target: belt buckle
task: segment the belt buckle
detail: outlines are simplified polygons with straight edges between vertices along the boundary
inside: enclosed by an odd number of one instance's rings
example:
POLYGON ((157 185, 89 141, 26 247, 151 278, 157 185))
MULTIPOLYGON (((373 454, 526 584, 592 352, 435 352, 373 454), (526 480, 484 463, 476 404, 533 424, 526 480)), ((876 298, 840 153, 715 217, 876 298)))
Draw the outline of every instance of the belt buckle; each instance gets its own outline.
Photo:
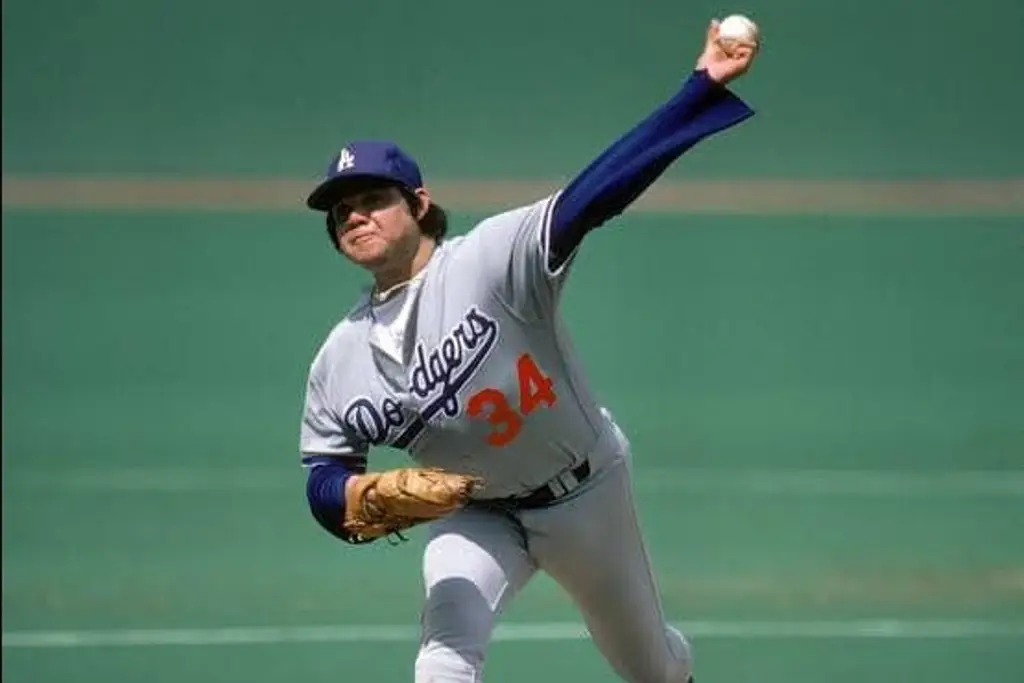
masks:
POLYGON ((547 490, 552 497, 552 502, 557 500, 567 495, 572 492, 582 484, 589 476, 589 462, 585 459, 581 464, 560 473, 550 480, 542 490, 547 490))
POLYGON ((546 487, 551 493, 555 500, 567 495, 581 483, 572 469, 561 473, 548 482, 546 487))

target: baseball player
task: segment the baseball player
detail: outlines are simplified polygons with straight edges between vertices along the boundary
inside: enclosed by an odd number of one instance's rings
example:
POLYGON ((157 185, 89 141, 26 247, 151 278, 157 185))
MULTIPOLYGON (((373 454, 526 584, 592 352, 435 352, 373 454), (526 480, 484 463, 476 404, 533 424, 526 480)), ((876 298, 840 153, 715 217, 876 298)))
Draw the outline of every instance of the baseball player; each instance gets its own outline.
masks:
POLYGON ((638 522, 631 487, 630 443, 592 391, 559 312, 560 296, 583 238, 625 210, 682 153, 707 137, 743 122, 754 113, 726 84, 748 71, 757 51, 756 43, 727 47, 717 40, 718 22, 712 21, 695 67, 676 94, 608 148, 562 189, 536 202, 486 218, 462 236, 446 237, 447 218, 425 187, 418 164, 393 142, 353 141, 331 160, 326 176, 306 199, 309 207, 326 215, 328 237, 347 259, 371 272, 374 284, 329 334, 310 365, 300 439, 310 510, 323 529, 351 544, 371 542, 423 523, 428 531, 422 566, 424 586, 420 645, 414 668, 416 683, 474 683, 481 680, 491 631, 503 611, 538 570, 548 573, 574 600, 597 647, 620 678, 633 683, 685 683, 692 680, 689 642, 666 621, 638 522), (367 469, 367 455, 374 445, 406 450, 411 466, 378 473, 367 469))

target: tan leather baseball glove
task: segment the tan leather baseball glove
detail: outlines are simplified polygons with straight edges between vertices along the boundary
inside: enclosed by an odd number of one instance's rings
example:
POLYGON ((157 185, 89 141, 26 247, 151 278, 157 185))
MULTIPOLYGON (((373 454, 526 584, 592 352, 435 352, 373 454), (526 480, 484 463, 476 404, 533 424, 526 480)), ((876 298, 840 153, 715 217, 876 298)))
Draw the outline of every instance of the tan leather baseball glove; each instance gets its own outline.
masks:
POLYGON ((346 492, 344 530, 356 540, 364 542, 398 533, 413 526, 445 516, 468 502, 470 494, 482 483, 480 479, 435 468, 420 468, 412 467, 360 474, 346 492))

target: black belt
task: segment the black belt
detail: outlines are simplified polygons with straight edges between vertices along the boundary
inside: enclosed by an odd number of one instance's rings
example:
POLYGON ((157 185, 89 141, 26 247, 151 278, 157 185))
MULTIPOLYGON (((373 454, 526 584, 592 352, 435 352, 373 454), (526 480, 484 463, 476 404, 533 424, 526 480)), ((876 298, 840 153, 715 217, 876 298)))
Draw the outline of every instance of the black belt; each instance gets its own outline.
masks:
MULTIPOLYGON (((475 502, 485 507, 494 506, 515 509, 522 509, 541 508, 550 505, 565 494, 565 490, 558 492, 551 484, 547 484, 524 496, 514 496, 503 498, 479 500, 475 502)), ((580 485, 590 476, 591 472, 589 461, 585 461, 571 471, 572 474, 580 485)))

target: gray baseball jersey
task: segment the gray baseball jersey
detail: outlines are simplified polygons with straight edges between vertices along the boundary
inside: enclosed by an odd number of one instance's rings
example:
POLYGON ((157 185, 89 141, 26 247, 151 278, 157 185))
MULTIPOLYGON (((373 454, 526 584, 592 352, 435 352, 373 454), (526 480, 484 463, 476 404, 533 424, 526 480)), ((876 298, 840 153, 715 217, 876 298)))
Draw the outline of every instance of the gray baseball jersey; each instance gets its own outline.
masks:
POLYGON ((520 495, 541 486, 560 473, 581 463, 609 426, 610 417, 601 408, 586 381, 559 314, 558 302, 571 262, 552 273, 547 266, 548 221, 556 196, 487 218, 465 235, 443 240, 414 284, 407 289, 409 313, 399 359, 378 341, 370 298, 363 299, 330 333, 311 363, 299 446, 304 458, 335 455, 366 456, 371 446, 385 445, 407 451, 417 463, 481 476, 486 483, 478 497, 520 495))

